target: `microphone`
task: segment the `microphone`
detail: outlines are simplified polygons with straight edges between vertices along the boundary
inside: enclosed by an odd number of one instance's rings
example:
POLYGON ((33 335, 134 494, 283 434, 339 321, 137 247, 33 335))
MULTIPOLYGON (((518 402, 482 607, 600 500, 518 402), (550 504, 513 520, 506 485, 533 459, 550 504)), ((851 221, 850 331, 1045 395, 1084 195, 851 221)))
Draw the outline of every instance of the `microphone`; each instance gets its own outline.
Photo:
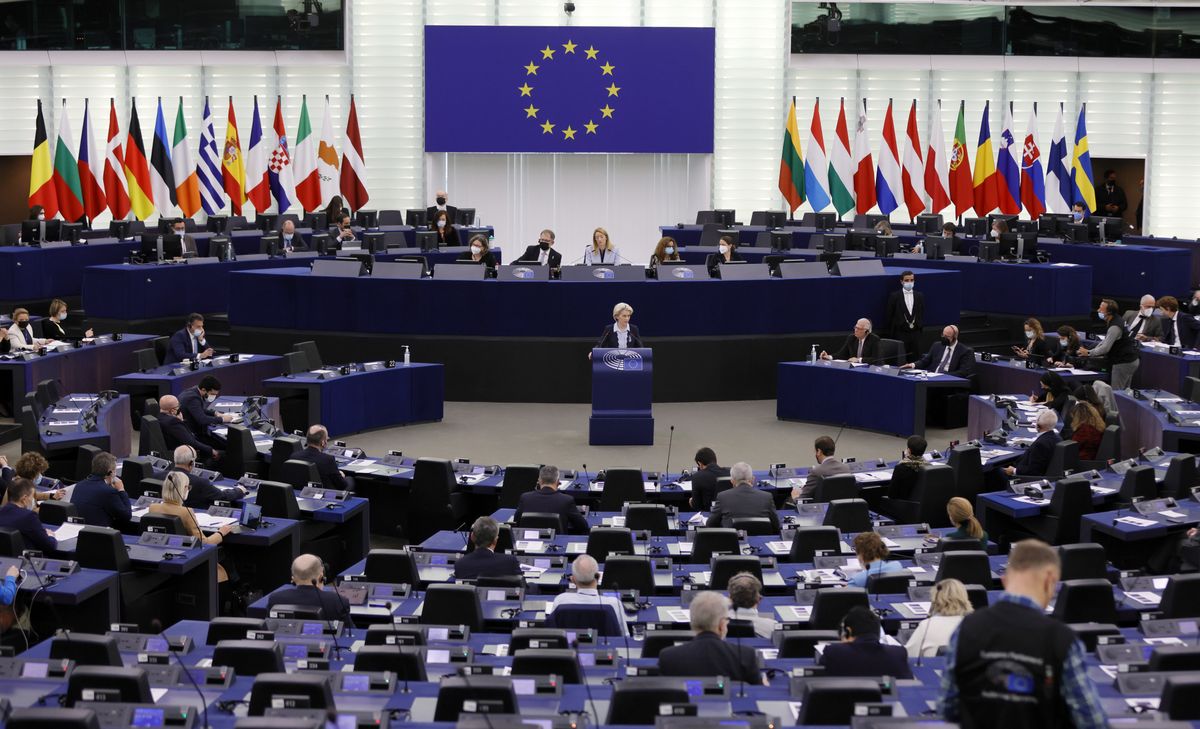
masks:
POLYGON ((165 642, 169 653, 176 661, 181 669, 181 673, 185 676, 195 691, 200 700, 200 706, 202 713, 202 726, 209 727, 207 709, 208 702, 205 698, 203 692, 197 682, 184 663, 176 648, 172 646, 164 631, 160 630, 158 634, 165 642))
POLYGON ((846 426, 846 422, 843 422, 840 427, 838 432, 835 436, 834 440, 834 444, 836 448, 836 446, 840 437, 846 426))
POLYGON ((919 642, 918 655, 916 666, 919 667, 922 665, 923 657, 923 648, 927 638, 931 625, 932 614, 927 616, 926 620, 918 625, 917 630, 921 630, 924 626, 924 631, 919 642))
MULTIPOLYGON (((335 651, 335 659, 341 661, 340 655, 342 648, 338 640, 338 633, 332 621, 325 614, 324 605, 318 606, 318 614, 325 623, 326 628, 330 631, 335 651)), ((312 579, 312 585, 318 589, 318 600, 322 591, 318 579, 312 579)))
MULTIPOLYGON (((665 468, 662 474, 662 478, 666 478, 669 473, 669 466, 671 453, 673 442, 673 435, 675 427, 672 423, 670 427, 668 450, 665 468)), ((660 486, 661 484, 661 478, 660 480, 660 486)))
MULTIPOLYGON (((745 686, 746 682, 744 676, 740 675, 741 671, 739 670, 739 689, 738 698, 745 698, 745 686)), ((737 651, 739 664, 742 658, 741 645, 741 640, 740 636, 735 636, 735 642, 737 647, 737 651)))
POLYGON ((580 466, 584 476, 584 487, 586 491, 590 491, 591 480, 587 470, 586 462, 580 466))

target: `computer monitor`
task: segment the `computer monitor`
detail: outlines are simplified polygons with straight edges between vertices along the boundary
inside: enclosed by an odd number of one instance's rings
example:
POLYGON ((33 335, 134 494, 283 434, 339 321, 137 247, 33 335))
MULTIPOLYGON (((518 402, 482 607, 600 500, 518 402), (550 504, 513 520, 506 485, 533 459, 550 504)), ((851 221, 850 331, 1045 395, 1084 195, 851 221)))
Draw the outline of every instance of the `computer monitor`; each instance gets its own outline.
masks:
POLYGON ((162 236, 163 242, 163 254, 166 260, 170 260, 183 258, 183 249, 181 236, 177 234, 171 233, 162 236))
POLYGON ((84 228, 84 224, 77 222, 61 222, 60 227, 59 240, 68 241, 74 244, 82 238, 82 232, 84 228))
POLYGON ((49 239, 46 234, 46 225, 47 221, 31 220, 26 220, 21 222, 21 242, 26 245, 34 243, 39 243, 49 239))
POLYGON ((217 258, 220 261, 226 261, 233 260, 234 254, 230 239, 225 235, 217 235, 210 239, 209 246, 209 256, 217 258))
POLYGON ((1095 217, 1091 220, 1097 220, 1097 231, 1100 236, 1099 239, 1106 242, 1111 242, 1119 240, 1122 236, 1123 222, 1122 218, 1110 217, 1095 217))
POLYGON ((953 253, 954 239, 941 236, 927 236, 924 240, 924 247, 925 255, 927 260, 944 260, 946 256, 953 253))
POLYGON ((846 250, 853 251, 874 251, 878 237, 875 232, 853 231, 847 235, 846 250))
POLYGON ((434 231, 416 231, 415 235, 416 241, 416 247, 423 251, 436 251, 438 248, 438 234, 434 231))
POLYGON ((1026 260, 1033 261, 1037 259, 1038 232, 1022 232, 1018 234, 1018 246, 1017 251, 1019 256, 1019 260, 1026 260))
POLYGON ((131 232, 132 221, 126 220, 120 220, 118 221, 111 221, 109 225, 109 232, 111 236, 120 240, 125 240, 131 237, 131 232))
POLYGON ((831 230, 835 227, 837 220, 836 214, 831 212, 819 212, 813 214, 814 218, 814 227, 820 230, 831 230))
POLYGON ((965 234, 969 236, 975 236, 979 237, 987 235, 990 228, 988 221, 982 218, 965 218, 963 222, 963 226, 965 230, 965 234))
POLYGON ((992 240, 985 240, 980 242, 976 258, 980 261, 989 262, 999 259, 999 251, 1000 245, 998 241, 992 240))
POLYGON ((354 224, 363 228, 371 229, 378 227, 378 211, 374 210, 360 210, 355 213, 353 218, 354 224))
POLYGON ((751 225, 757 226, 761 225, 771 229, 782 227, 786 223, 787 215, 786 211, 764 210, 752 212, 751 225))
POLYGON ((899 252, 900 244, 899 237, 893 235, 891 236, 876 236, 874 251, 877 257, 890 257, 899 252))
POLYGON ((387 246, 385 234, 381 232, 368 232, 363 234, 363 248, 373 253, 382 252, 386 252, 387 246))
POLYGON ((709 224, 716 224, 722 227, 732 226, 734 223, 735 214, 733 210, 702 210, 697 213, 696 220, 696 224, 700 225, 709 224))
POLYGON ((917 216, 916 221, 916 227, 917 231, 930 235, 937 235, 941 233, 944 222, 942 214, 922 214, 917 216))
POLYGON ((793 238, 792 233, 786 231, 776 230, 772 230, 765 233, 769 241, 769 247, 774 251, 784 251, 791 250, 793 246, 793 238))
POLYGON ((1089 226, 1085 223, 1070 223, 1065 226, 1064 239, 1071 242, 1080 243, 1085 243, 1089 241, 1089 226))
POLYGON ((139 252, 143 261, 157 261, 162 260, 165 252, 160 246, 160 242, 161 235, 156 232, 142 232, 139 252))
POLYGON ((1039 233, 1048 237, 1055 236, 1059 236, 1063 233, 1065 225, 1070 222, 1071 216, 1067 215, 1044 213, 1037 220, 1037 229, 1039 233))
POLYGON ((322 211, 307 213, 304 217, 304 226, 314 230, 320 230, 328 227, 328 217, 327 213, 322 211))
POLYGON ((877 224, 882 221, 889 221, 889 216, 881 214, 856 214, 853 223, 853 228, 858 229, 874 229, 877 224))
POLYGON ((261 523, 262 515, 262 507, 250 502, 244 502, 242 508, 239 518, 239 523, 243 529, 257 529, 261 523))
POLYGON ((988 226, 989 231, 996 221, 1004 221, 1010 232, 1016 225, 1018 220, 1018 216, 1014 214, 1000 214, 994 213, 987 216, 988 226))
POLYGON ((268 255, 274 257, 280 255, 281 245, 281 239, 279 235, 275 234, 263 235, 260 242, 259 253, 268 255))
POLYGON ((229 226, 229 217, 224 215, 212 215, 207 218, 207 231, 214 233, 221 233, 226 231, 229 226))
POLYGON ((817 234, 812 237, 811 243, 813 248, 821 248, 827 253, 839 253, 847 249, 847 236, 843 235, 817 234))
POLYGON ((320 255, 328 255, 333 251, 337 251, 337 245, 331 238, 330 234, 326 232, 316 232, 311 237, 310 250, 314 250, 320 255))
POLYGON ((1009 233, 1003 233, 998 237, 999 254, 1002 259, 1017 259, 1018 233, 1007 232, 1009 233))
POLYGON ((414 228, 429 227, 428 211, 424 209, 408 209, 405 214, 405 224, 414 228))
POLYGON ((457 211, 455 223, 466 226, 474 226, 476 217, 476 208, 459 207, 457 211))

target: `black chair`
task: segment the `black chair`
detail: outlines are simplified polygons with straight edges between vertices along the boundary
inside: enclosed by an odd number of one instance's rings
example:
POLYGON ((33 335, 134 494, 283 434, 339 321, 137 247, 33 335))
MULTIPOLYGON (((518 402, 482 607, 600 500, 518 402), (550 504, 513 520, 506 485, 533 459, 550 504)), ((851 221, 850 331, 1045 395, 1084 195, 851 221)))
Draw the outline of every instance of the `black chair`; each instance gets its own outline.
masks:
POLYGON ((155 352, 151 347, 145 349, 139 349, 134 351, 136 366, 140 372, 146 372, 156 368, 161 365, 155 352))
POLYGON ((540 466, 530 465, 510 465, 505 468, 499 496, 498 508, 515 508, 521 495, 537 488, 540 466))
POLYGON ((392 671, 399 681, 428 681, 423 649, 419 646, 397 645, 364 645, 355 652, 354 671, 392 671))
POLYGON ((1152 672, 1183 671, 1200 671, 1200 647, 1189 645, 1159 645, 1152 650, 1148 663, 1148 670, 1152 672))
POLYGON ((559 533, 564 532, 564 526, 562 516, 556 513, 542 512, 524 512, 517 521, 515 526, 519 528, 540 529, 550 528, 559 533))
POLYGON ((951 527, 946 508, 947 501, 955 495, 954 471, 948 464, 927 464, 919 470, 910 499, 895 499, 885 496, 880 506, 880 511, 902 524, 927 523, 932 527, 951 527))
POLYGON ((169 345, 170 337, 168 336, 160 336, 153 339, 151 343, 155 352, 156 357, 160 365, 164 362, 169 345))
POLYGON ((392 226, 390 225, 400 226, 404 225, 404 214, 402 210, 378 210, 378 221, 379 226, 392 226))
POLYGON ((1172 497, 1181 500, 1189 498, 1191 492, 1191 488, 1200 483, 1200 477, 1197 473, 1195 455, 1183 453, 1173 456, 1170 460, 1167 471, 1162 483, 1161 496, 1172 497))
POLYGON ((732 618, 727 622, 727 638, 734 639, 751 639, 757 637, 755 625, 753 621, 748 619, 732 618))
POLYGON ((426 628, 420 625, 406 624, 399 625, 387 623, 369 625, 364 641, 365 646, 388 645, 402 645, 421 646, 426 645, 426 628))
POLYGON ((601 584, 601 589, 628 590, 638 590, 640 596, 652 596, 655 592, 655 585, 652 564, 649 557, 632 555, 612 555, 605 561, 602 573, 601 584))
POLYGON ((415 463, 410 498, 412 532, 409 536, 410 543, 418 543, 440 530, 457 528, 463 521, 466 510, 462 494, 455 493, 456 487, 453 466, 448 459, 419 458, 415 463))
POLYGON ((761 562, 757 556, 739 555, 717 555, 712 558, 709 589, 716 590, 726 590, 730 579, 736 575, 745 572, 753 574, 761 583, 763 579, 761 562))
POLYGON ((1081 468, 1103 468, 1111 461, 1115 461, 1121 459, 1121 450, 1120 446, 1122 435, 1121 425, 1106 425, 1099 444, 1094 461, 1080 461, 1081 468))
POLYGON ((882 338, 878 342, 878 364, 898 366, 905 363, 905 357, 906 353, 904 343, 899 340, 882 338))
POLYGON ((965 585, 980 585, 987 589, 991 589, 993 582, 990 565, 987 553, 983 551, 946 552, 941 558, 935 578, 935 583, 945 579, 952 578, 957 579, 965 585))
POLYGON ((35 452, 45 455, 46 451, 41 442, 38 420, 35 415, 32 407, 26 405, 21 407, 20 412, 21 440, 21 452, 35 452))
POLYGON ((566 630, 555 628, 515 628, 512 632, 508 646, 509 655, 515 655, 516 651, 533 648, 538 649, 566 649, 571 648, 566 630))
POLYGON ((0 528, 0 556, 9 557, 20 557, 25 548, 24 540, 20 532, 16 530, 8 528, 0 528))
POLYGON ((95 456, 100 454, 102 451, 99 447, 89 444, 83 444, 77 447, 76 460, 74 471, 76 480, 82 480, 91 474, 91 463, 95 456))
POLYGON ((148 677, 145 669, 137 667, 91 666, 77 666, 72 670, 68 679, 65 701, 65 706, 74 707, 76 703, 84 701, 84 695, 98 689, 106 692, 117 691, 116 700, 125 703, 153 703, 148 677))
POLYGON ((39 396, 45 402, 47 407, 59 401, 62 397, 58 380, 53 379, 48 379, 37 382, 37 392, 39 396))
POLYGON ((268 478, 273 481, 287 482, 281 477, 284 463, 292 459, 294 455, 302 450, 303 442, 299 437, 292 435, 278 435, 273 438, 270 454, 271 458, 268 473, 268 478))
POLYGON ((662 677, 631 677, 614 684, 608 714, 604 723, 611 725, 654 725, 659 714, 659 707, 664 704, 689 704, 689 694, 681 680, 662 677))
POLYGON ((1050 498, 1050 503, 1044 513, 1020 520, 1020 528, 1050 544, 1057 545, 1076 543, 1079 539, 1081 517, 1092 510, 1092 494, 1089 480, 1082 477, 1070 477, 1057 482, 1050 498))
POLYGON ((365 562, 364 576, 367 581, 394 584, 407 584, 417 589, 420 583, 419 572, 414 554, 408 549, 373 549, 368 552, 365 562))
POLYGON ((833 526, 845 533, 853 533, 871 531, 872 525, 868 506, 866 501, 862 499, 844 499, 831 501, 823 521, 823 526, 833 526))
POLYGON ((1158 489, 1153 466, 1145 465, 1131 467, 1124 475, 1118 497, 1120 501, 1128 503, 1137 498, 1145 500, 1152 500, 1158 497, 1158 489))
POLYGON ((969 551, 975 551, 985 548, 981 540, 969 537, 964 538, 943 538, 939 540, 935 551, 942 552, 969 551))
POLYGON ((1167 675, 1160 696, 1159 711, 1172 720, 1181 721, 1193 721, 1200 720, 1200 675, 1194 673, 1167 675))
POLYGON ((1185 381, 1181 395, 1188 401, 1193 403, 1200 402, 1200 378, 1188 376, 1185 381))
POLYGON ((322 479, 315 462, 292 459, 281 464, 279 468, 280 481, 289 485, 294 489, 300 490, 312 483, 322 484, 322 479))
POLYGON ((163 457, 168 457, 167 447, 161 425, 156 417, 144 414, 141 418, 141 425, 139 433, 139 455, 146 456, 156 452, 163 457))
POLYGON ((959 445, 950 450, 947 464, 952 469, 954 476, 954 495, 962 497, 975 504, 976 497, 983 489, 984 484, 983 480, 982 463, 979 446, 959 445))
POLYGON ((441 678, 434 715, 434 722, 455 722, 464 714, 475 713, 466 709, 470 704, 487 706, 485 716, 492 714, 514 714, 518 712, 516 694, 510 677, 487 675, 477 675, 469 678, 459 677, 441 678))
POLYGON ((841 637, 837 630, 789 630, 776 633, 775 641, 779 651, 778 657, 782 659, 806 659, 814 657, 815 646, 819 643, 827 643, 838 642, 841 637))
POLYGON ((68 635, 52 638, 48 655, 52 659, 70 660, 81 666, 123 666, 116 638, 112 636, 81 633, 76 632, 68 635))
POLYGON ((912 574, 907 569, 895 572, 874 574, 869 575, 866 582, 866 589, 871 595, 892 594, 906 594, 913 578, 912 574))
POLYGON ((46 526, 58 526, 66 522, 69 517, 74 517, 78 516, 77 506, 67 501, 44 500, 39 505, 39 518, 46 526))
POLYGON ((648 531, 654 536, 666 536, 671 533, 667 509, 664 504, 648 503, 644 504, 631 504, 626 508, 625 517, 625 526, 635 532, 648 531))
POLYGON ((860 588, 844 588, 842 589, 827 589, 819 590, 814 600, 809 623, 809 630, 834 630, 839 629, 843 618, 850 609, 856 606, 869 607, 868 592, 860 588))
POLYGON ((1064 440, 1056 444, 1044 477, 1051 480, 1057 480, 1065 477, 1068 471, 1074 471, 1078 466, 1078 460, 1079 442, 1072 440, 1064 440))
POLYGON ((259 484, 255 503, 262 508, 262 516, 269 518, 279 518, 295 520, 301 519, 301 514, 294 489, 288 484, 262 480, 259 484))
POLYGON ((421 617, 421 624, 444 625, 467 625, 473 632, 482 630, 484 621, 482 609, 478 595, 474 587, 470 585, 448 584, 430 584, 426 592, 421 617))
POLYGON ((818 527, 800 527, 794 533, 789 556, 791 562, 813 563, 816 551, 831 551, 835 553, 840 553, 841 545, 840 531, 836 527, 826 526, 818 527))
POLYGON ((281 645, 274 641, 241 639, 220 641, 215 647, 212 656, 212 665, 230 667, 238 676, 256 676, 263 673, 276 673, 285 671, 281 645))
POLYGON ((1185 575, 1177 574, 1170 577, 1162 596, 1159 608, 1163 618, 1175 619, 1200 617, 1200 573, 1191 573, 1185 575))
POLYGON ((148 493, 160 496, 164 493, 164 479, 148 478, 143 478, 135 484, 131 482, 126 484, 126 489, 131 499, 139 497, 148 493))
POLYGON ((137 618, 129 621, 145 625, 155 614, 157 607, 154 594, 167 584, 170 575, 154 571, 145 572, 135 571, 119 531, 103 527, 85 526, 79 533, 76 542, 76 559, 81 567, 119 572, 119 584, 123 618, 137 618))
POLYGON ((876 703, 882 700, 881 689, 877 680, 864 678, 813 677, 805 680, 800 709, 797 719, 797 725, 849 725, 855 713, 855 706, 862 703, 876 703))
POLYGON ((140 523, 143 532, 150 531, 150 527, 156 527, 160 531, 167 534, 184 535, 188 534, 180 517, 175 515, 153 514, 147 514, 141 516, 140 523))
POLYGON ((642 658, 658 658, 662 650, 684 642, 690 641, 693 637, 693 633, 689 630, 657 630, 646 632, 643 643, 642 658))
POLYGON ((158 400, 154 398, 146 398, 143 404, 142 410, 142 414, 156 417, 161 411, 158 400))
POLYGON ((621 511, 625 503, 641 502, 646 500, 642 470, 633 468, 607 469, 603 489, 599 499, 598 511, 621 511))
POLYGON ((1068 626, 1080 641, 1087 652, 1094 652, 1102 636, 1121 636, 1121 629, 1114 624, 1090 623, 1075 623, 1068 626))
POLYGON ((309 340, 296 343, 293 349, 304 354, 305 360, 310 369, 322 369, 324 364, 317 345, 315 341, 309 340))
POLYGON ((1080 579, 1061 582, 1053 613, 1054 617, 1065 623, 1080 623, 1089 622, 1116 623, 1117 619, 1112 584, 1105 579, 1080 579))
POLYGON ((258 674, 252 686, 248 710, 249 716, 262 716, 282 697, 302 697, 309 709, 320 709, 332 710, 335 706, 332 693, 331 681, 326 674, 286 673, 278 673, 273 672, 258 674))
POLYGON ((217 617, 209 621, 204 645, 214 646, 223 641, 244 639, 250 630, 266 630, 266 625, 264 619, 254 618, 230 617, 217 617))
POLYGON ((33 410, 35 418, 40 421, 44 413, 46 408, 37 398, 37 392, 26 392, 22 405, 29 406, 33 410))
POLYGON ((560 628, 566 630, 594 630, 598 636, 617 637, 624 635, 618 616, 608 605, 567 605, 558 608, 547 614, 545 622, 546 627, 560 628))
POLYGON ((92 709, 53 707, 36 707, 32 708, 14 708, 6 723, 7 729, 102 729, 96 714, 92 709))
POLYGON ((741 547, 737 531, 731 528, 700 528, 695 531, 694 535, 691 560, 693 563, 706 564, 710 563, 714 554, 741 554, 741 547))
POLYGON ((591 529, 587 539, 586 554, 591 556, 599 563, 604 564, 610 553, 630 555, 634 554, 633 536, 631 530, 627 528, 609 527, 597 527, 591 529))
POLYGON ((517 650, 512 659, 512 675, 534 676, 557 675, 563 684, 583 684, 583 674, 577 653, 572 649, 529 649, 517 650))
POLYGON ((286 375, 296 375, 310 371, 307 360, 302 352, 289 352, 283 354, 284 362, 284 370, 286 375))
POLYGON ((741 517, 732 519, 732 528, 740 532, 744 532, 748 536, 766 536, 777 535, 779 531, 772 520, 766 517, 741 517))
POLYGON ((1065 581, 1083 579, 1107 579, 1107 559, 1104 547, 1095 543, 1074 543, 1060 545, 1058 549, 1061 562, 1061 571, 1060 580, 1065 581))
POLYGON ((250 429, 240 425, 228 424, 227 429, 227 442, 226 449, 220 462, 221 466, 221 472, 226 476, 233 479, 239 479, 248 472, 258 473, 259 456, 250 429))
POLYGON ((829 503, 835 500, 852 499, 857 498, 859 494, 859 488, 853 474, 840 474, 836 475, 823 477, 817 485, 813 495, 813 502, 829 503))

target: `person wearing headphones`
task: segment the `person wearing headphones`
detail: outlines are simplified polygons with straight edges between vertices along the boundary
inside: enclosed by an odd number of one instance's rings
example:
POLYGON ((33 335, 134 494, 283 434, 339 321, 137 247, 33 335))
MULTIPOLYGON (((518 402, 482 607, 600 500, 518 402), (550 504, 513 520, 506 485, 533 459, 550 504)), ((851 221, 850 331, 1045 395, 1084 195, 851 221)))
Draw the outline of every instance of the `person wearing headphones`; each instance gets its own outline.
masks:
POLYGON ((181 409, 179 400, 176 396, 168 394, 159 398, 159 412, 156 417, 163 435, 167 448, 172 451, 181 446, 190 446, 197 452, 198 456, 211 463, 220 459, 220 452, 197 439, 185 421, 181 409))
MULTIPOLYGON (((186 505, 192 495, 193 490, 187 474, 182 471, 175 470, 166 474, 163 483, 162 502, 151 504, 148 509, 148 513, 153 514, 179 517, 186 534, 199 538, 206 544, 219 545, 223 544, 225 538, 232 530, 232 525, 222 526, 207 537, 202 533, 192 510, 186 505)), ((217 570, 217 580, 219 584, 229 581, 229 575, 223 566, 218 561, 217 570)))
POLYGON ((779 624, 770 617, 761 615, 758 610, 762 595, 762 584, 756 576, 748 572, 741 572, 729 579, 727 588, 731 604, 730 619, 747 621, 753 624, 756 636, 763 638, 771 638, 775 630, 779 629, 779 624))
POLYGON ((192 509, 206 510, 219 500, 233 502, 241 499, 249 492, 240 485, 226 489, 219 488, 207 479, 193 473, 197 458, 197 451, 189 445, 180 445, 173 452, 173 466, 168 473, 180 473, 189 481, 189 495, 184 502, 186 506, 192 509))
POLYGON ((354 627, 350 612, 350 606, 347 600, 335 590, 325 590, 327 577, 324 564, 320 558, 312 554, 304 553, 295 558, 292 564, 292 586, 278 589, 268 597, 268 613, 275 605, 294 605, 320 608, 322 620, 329 621, 341 620, 347 627, 354 627))
POLYGON ((823 350, 820 354, 821 360, 845 360, 852 363, 863 362, 874 363, 878 362, 878 351, 880 338, 873 333, 871 320, 862 317, 856 323, 852 334, 846 338, 841 348, 831 355, 823 350))
POLYGON ((598 564, 593 556, 582 554, 575 558, 571 565, 571 573, 570 578, 576 589, 565 591, 555 596, 553 601, 546 607, 546 616, 551 615, 556 609, 564 606, 589 605, 606 605, 615 613, 617 622, 624 636, 629 636, 628 627, 624 618, 624 609, 619 599, 611 595, 602 597, 598 588, 600 573, 598 564))
POLYGON ((859 605, 850 609, 843 619, 839 631, 842 642, 826 645, 819 660, 819 664, 825 667, 825 675, 839 677, 871 677, 890 676, 896 679, 913 679, 906 649, 898 645, 885 645, 881 643, 882 626, 879 617, 869 608, 859 605))
POLYGON ((848 581, 848 586, 862 588, 866 587, 869 577, 903 570, 902 564, 897 561, 888 561, 889 552, 887 547, 880 536, 874 532, 861 532, 853 539, 853 547, 862 569, 851 577, 848 581))
POLYGON ((475 579, 482 576, 492 577, 517 576, 522 574, 519 561, 512 554, 497 554, 495 550, 498 542, 499 526, 495 519, 487 516, 480 516, 471 526, 471 540, 475 547, 472 551, 459 558, 455 563, 454 576, 458 579, 475 579))
POLYGON ((27 548, 41 550, 45 555, 57 550, 57 541, 52 530, 43 525, 38 516, 38 510, 34 484, 31 480, 19 476, 12 479, 6 490, 6 503, 0 507, 0 528, 9 529, 21 535, 23 543, 27 548))
POLYGON ((117 459, 109 452, 102 452, 95 455, 91 462, 89 476, 75 484, 69 501, 75 505, 79 515, 87 525, 120 529, 129 523, 132 515, 131 502, 120 478, 116 475, 117 459))
POLYGON ((717 591, 701 591, 693 599, 689 608, 691 630, 696 635, 693 639, 662 650, 658 658, 659 671, 662 676, 724 676, 731 680, 766 685, 757 651, 751 647, 732 644, 726 640, 729 618, 730 602, 717 591))

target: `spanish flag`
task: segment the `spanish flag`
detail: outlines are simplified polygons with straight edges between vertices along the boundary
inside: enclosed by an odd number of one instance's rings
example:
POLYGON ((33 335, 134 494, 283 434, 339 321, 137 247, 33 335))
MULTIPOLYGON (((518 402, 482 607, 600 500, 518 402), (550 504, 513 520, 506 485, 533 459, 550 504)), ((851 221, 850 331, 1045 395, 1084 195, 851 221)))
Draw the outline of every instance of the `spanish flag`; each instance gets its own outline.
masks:
POLYGON ((231 201, 231 211, 233 215, 242 215, 242 204, 246 201, 245 188, 245 174, 244 161, 242 156, 232 97, 229 102, 227 127, 222 159, 222 173, 224 188, 231 201))
POLYGON ((1097 207, 1094 184, 1092 177, 1092 165, 1090 157, 1085 117, 1086 113, 1086 104, 1082 104, 1079 112, 1071 168, 1071 173, 1073 202, 1082 202, 1088 211, 1095 214, 1097 207))
POLYGON ((138 220, 147 220, 155 211, 149 168, 146 156, 136 108, 136 100, 131 98, 131 115, 127 133, 127 141, 124 151, 124 169, 127 182, 131 209, 138 220))
POLYGON ((990 103, 988 101, 983 112, 976 153, 973 182, 974 209, 977 216, 984 217, 999 206, 999 197, 995 158, 992 147, 989 120, 990 103))
POLYGON ((58 211, 57 197, 53 179, 53 167, 43 114, 41 101, 39 99, 37 111, 35 139, 31 163, 30 187, 28 203, 31 208, 36 205, 43 206, 47 219, 54 217, 58 211))

